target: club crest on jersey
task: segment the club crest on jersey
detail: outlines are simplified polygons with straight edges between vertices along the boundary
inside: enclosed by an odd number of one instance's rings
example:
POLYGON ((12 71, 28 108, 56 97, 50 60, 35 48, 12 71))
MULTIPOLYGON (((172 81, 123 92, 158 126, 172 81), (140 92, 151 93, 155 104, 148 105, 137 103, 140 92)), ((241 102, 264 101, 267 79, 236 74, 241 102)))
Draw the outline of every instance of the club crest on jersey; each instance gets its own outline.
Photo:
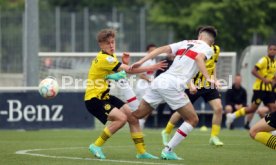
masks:
POLYGON ((105 110, 107 111, 111 109, 111 105, 109 104, 105 104, 104 107, 105 110))
POLYGON ((115 61, 115 59, 114 58, 109 56, 109 57, 106 58, 106 60, 110 63, 116 62, 115 61))

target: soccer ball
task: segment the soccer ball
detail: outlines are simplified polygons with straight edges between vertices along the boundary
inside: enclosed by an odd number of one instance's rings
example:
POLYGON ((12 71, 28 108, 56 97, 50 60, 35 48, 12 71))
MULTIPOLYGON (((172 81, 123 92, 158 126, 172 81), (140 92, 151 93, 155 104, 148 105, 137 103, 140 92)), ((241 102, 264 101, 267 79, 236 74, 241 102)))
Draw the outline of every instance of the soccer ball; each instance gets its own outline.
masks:
POLYGON ((58 94, 59 88, 58 84, 55 78, 53 77, 48 77, 44 79, 40 82, 39 87, 39 92, 41 96, 47 99, 49 99, 53 98, 58 94))

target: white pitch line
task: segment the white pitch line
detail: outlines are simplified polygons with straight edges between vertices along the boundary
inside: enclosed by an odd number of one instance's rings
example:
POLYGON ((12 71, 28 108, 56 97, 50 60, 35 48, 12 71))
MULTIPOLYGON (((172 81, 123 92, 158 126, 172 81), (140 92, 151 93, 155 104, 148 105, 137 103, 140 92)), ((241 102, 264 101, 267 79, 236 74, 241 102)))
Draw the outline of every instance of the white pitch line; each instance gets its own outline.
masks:
MULTIPOLYGON (((34 153, 29 153, 32 152, 38 151, 53 150, 69 149, 73 149, 88 148, 86 147, 69 147, 67 148, 56 148, 40 149, 36 149, 20 150, 15 152, 15 154, 23 155, 27 155, 41 157, 51 158, 58 159, 62 159, 79 160, 93 161, 110 162, 121 163, 138 164, 144 164, 161 165, 180 165, 178 164, 160 163, 149 162, 143 161, 132 161, 122 160, 104 159, 98 159, 86 158, 76 157, 60 156, 56 156, 44 154, 34 153)), ((127 146, 119 146, 122 147, 129 147, 127 146)), ((119 147, 118 145, 117 147, 119 147)))

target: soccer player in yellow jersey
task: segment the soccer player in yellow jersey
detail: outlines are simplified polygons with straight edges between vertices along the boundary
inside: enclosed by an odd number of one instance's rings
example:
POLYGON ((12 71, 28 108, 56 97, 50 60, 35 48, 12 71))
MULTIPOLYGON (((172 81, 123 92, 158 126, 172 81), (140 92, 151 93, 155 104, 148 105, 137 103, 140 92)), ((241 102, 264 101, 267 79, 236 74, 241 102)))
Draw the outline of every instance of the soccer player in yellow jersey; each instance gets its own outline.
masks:
MULTIPOLYGON (((191 85, 190 88, 185 90, 185 92, 188 96, 192 104, 193 103, 198 99, 198 98, 203 97, 204 101, 209 103, 214 111, 214 113, 212 121, 212 128, 210 142, 211 145, 219 146, 223 146, 223 142, 219 140, 218 136, 220 132, 222 117, 222 106, 220 94, 216 88, 210 86, 210 83, 206 81, 205 77, 203 76, 201 72, 198 72, 191 82, 195 83, 191 85)), ((165 145, 166 146, 169 140, 170 135, 173 129, 179 120, 182 119, 179 113, 175 112, 171 117, 165 128, 161 133, 162 137, 163 145, 165 145)), ((216 64, 219 56, 220 50, 219 46, 217 45, 212 45, 212 50, 213 48, 214 53, 210 59, 205 62, 207 71, 209 75, 212 75, 215 79, 216 77, 216 64)))
POLYGON ((134 141, 137 152, 136 157, 140 159, 157 159, 158 157, 152 155, 146 152, 143 138, 143 134, 140 129, 138 119, 132 116, 129 106, 118 98, 109 94, 109 81, 105 78, 110 74, 122 70, 124 70, 129 73, 138 73, 148 71, 154 71, 166 67, 166 64, 162 62, 151 66, 135 68, 130 71, 129 66, 118 61, 118 60, 115 54, 115 31, 111 29, 103 29, 98 33, 97 37, 97 41, 101 50, 98 54, 93 60, 88 74, 88 78, 86 90, 85 95, 85 103, 87 110, 104 124, 110 121, 110 122, 104 129, 102 133, 96 140, 96 141, 89 146, 89 149, 97 158, 104 159, 106 158, 102 151, 101 147, 108 139, 128 122, 132 139, 134 141))
POLYGON ((250 130, 250 134, 251 138, 263 144, 272 149, 276 150, 276 136, 271 134, 271 132, 276 130, 276 112, 273 112, 268 114, 254 125, 250 130))
POLYGON ((272 43, 268 45, 268 55, 263 57, 256 63, 254 69, 253 67, 252 73, 256 78, 255 82, 253 85, 253 94, 251 102, 251 105, 247 107, 243 107, 235 112, 233 113, 228 113, 226 116, 226 125, 229 129, 232 123, 235 119, 250 113, 254 113, 262 102, 269 108, 270 112, 272 112, 276 111, 275 97, 272 86, 273 77, 275 76, 276 72, 276 63, 275 59, 276 51, 276 44, 272 43))
MULTIPOLYGON (((269 108, 265 106, 262 106, 261 108, 260 106, 256 112, 261 118, 265 117, 269 112, 269 108)), ((276 74, 273 79, 272 86, 273 84, 272 88, 272 92, 274 93, 275 100, 276 98, 276 74)), ((273 132, 275 132, 274 135, 276 135, 276 131, 273 132)))

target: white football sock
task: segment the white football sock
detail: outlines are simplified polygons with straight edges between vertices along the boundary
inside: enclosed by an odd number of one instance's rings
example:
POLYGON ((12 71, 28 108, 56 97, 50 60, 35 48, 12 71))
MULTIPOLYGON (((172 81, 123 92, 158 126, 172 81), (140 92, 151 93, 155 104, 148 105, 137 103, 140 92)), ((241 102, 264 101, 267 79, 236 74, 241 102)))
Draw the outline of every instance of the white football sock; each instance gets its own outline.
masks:
POLYGON ((181 141, 185 139, 188 134, 193 130, 193 126, 190 124, 186 122, 183 122, 181 126, 179 127, 174 135, 169 142, 167 146, 169 147, 165 147, 165 151, 170 151, 178 145, 181 141))

